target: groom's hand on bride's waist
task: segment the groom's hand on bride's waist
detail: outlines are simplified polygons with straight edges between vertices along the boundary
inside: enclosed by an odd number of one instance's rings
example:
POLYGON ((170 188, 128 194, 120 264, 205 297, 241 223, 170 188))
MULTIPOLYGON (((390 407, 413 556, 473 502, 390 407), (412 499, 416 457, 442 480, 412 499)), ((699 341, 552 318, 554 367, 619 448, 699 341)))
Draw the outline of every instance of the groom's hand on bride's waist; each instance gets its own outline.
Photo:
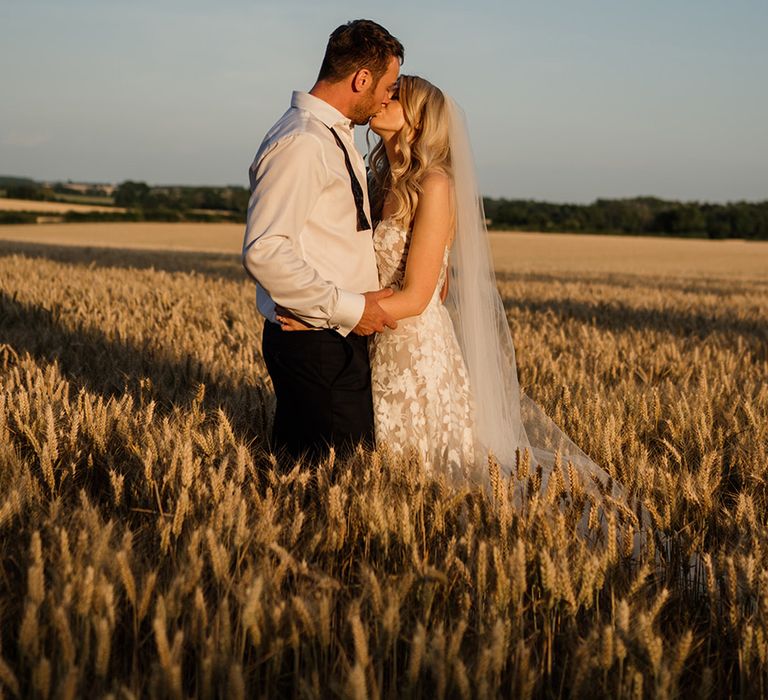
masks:
POLYGON ((397 326, 397 322, 381 308, 378 301, 394 294, 392 289, 387 288, 376 291, 368 292, 364 294, 365 300, 365 307, 362 316, 357 325, 352 330, 353 333, 364 336, 370 335, 376 332, 381 332, 387 327, 394 330, 397 326))

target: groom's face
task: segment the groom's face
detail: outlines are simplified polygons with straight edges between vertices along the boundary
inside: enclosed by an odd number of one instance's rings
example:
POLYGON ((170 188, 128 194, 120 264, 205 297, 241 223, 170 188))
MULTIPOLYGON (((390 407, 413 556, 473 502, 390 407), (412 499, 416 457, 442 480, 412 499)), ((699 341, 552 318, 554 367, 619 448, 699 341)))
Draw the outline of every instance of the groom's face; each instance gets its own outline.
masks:
POLYGON ((385 74, 365 92, 361 94, 360 99, 351 120, 358 125, 363 125, 384 106, 389 103, 391 97, 396 87, 399 74, 400 62, 396 57, 391 57, 389 66, 385 74))

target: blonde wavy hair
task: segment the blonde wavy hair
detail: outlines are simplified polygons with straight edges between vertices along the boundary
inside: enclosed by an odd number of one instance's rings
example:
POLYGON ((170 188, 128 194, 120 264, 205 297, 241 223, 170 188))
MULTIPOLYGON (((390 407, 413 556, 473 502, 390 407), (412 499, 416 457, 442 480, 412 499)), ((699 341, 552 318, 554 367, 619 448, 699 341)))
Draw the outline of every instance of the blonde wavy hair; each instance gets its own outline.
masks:
POLYGON ((370 194, 373 218, 380 221, 385 198, 390 191, 394 197, 396 206, 393 219, 409 228, 412 223, 422 189, 421 182, 428 172, 440 171, 452 179, 451 155, 449 144, 449 125, 446 112, 446 101, 442 92, 428 81, 417 76, 401 75, 398 82, 398 98, 403 110, 405 124, 397 136, 401 160, 394 164, 390 164, 381 139, 372 149, 369 156, 370 178, 370 194))

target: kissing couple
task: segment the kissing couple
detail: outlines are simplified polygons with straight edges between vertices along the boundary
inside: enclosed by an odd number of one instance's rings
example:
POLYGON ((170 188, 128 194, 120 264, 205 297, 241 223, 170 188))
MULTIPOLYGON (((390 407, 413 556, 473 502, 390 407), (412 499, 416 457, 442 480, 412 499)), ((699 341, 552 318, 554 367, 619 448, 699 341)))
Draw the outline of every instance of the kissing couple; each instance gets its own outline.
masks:
POLYGON ((251 191, 242 255, 244 267, 257 284, 257 307, 265 319, 262 352, 277 397, 271 449, 285 460, 322 459, 332 447, 342 456, 360 444, 416 458, 429 474, 445 475, 452 483, 487 483, 490 453, 508 476, 524 452, 543 470, 542 488, 557 465, 571 464, 585 486, 612 483, 606 472, 589 459, 519 387, 514 348, 503 304, 497 288, 464 113, 448 95, 422 77, 398 74, 405 55, 401 43, 376 22, 356 19, 331 33, 317 80, 309 92, 293 92, 290 108, 267 133, 250 168, 251 191), (368 155, 368 172, 353 140, 354 125, 367 125, 379 139, 368 155))

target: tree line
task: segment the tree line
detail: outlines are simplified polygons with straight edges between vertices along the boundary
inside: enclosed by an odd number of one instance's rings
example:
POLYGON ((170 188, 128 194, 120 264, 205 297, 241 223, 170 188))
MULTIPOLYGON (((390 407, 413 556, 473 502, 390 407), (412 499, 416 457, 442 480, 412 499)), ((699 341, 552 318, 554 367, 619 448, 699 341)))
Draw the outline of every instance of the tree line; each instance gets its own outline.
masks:
POLYGON ((756 202, 731 202, 723 204, 672 201, 651 197, 620 199, 599 199, 589 204, 561 204, 519 199, 500 199, 484 198, 483 203, 490 228, 539 231, 686 236, 720 239, 731 238, 768 239, 768 201, 756 202))
MULTIPOLYGON (((109 201, 99 202, 126 209, 126 212, 68 212, 60 217, 65 221, 168 221, 244 222, 249 196, 249 189, 239 186, 151 186, 144 182, 128 180, 118 185, 109 201)), ((82 194, 68 188, 65 182, 49 185, 22 178, 0 178, 0 183, 5 197, 31 201, 28 212, 0 212, 0 223, 25 223, 36 221, 33 201, 60 201, 69 195, 82 194)))
MULTIPOLYGON (((599 199, 589 204, 554 203, 525 199, 486 198, 482 200, 489 228, 554 232, 597 233, 701 237, 717 239, 736 238, 768 240, 768 201, 719 203, 685 202, 649 197, 614 199, 599 199)), ((62 216, 68 221, 105 220, 146 221, 225 221, 242 223, 245 219, 250 190, 240 186, 153 186, 141 181, 127 180, 116 187, 112 200, 115 206, 125 208, 126 212, 70 212, 62 216)), ((66 183, 49 186, 24 178, 0 178, 6 197, 34 200, 56 199, 67 194, 66 183)), ((22 212, 0 212, 0 222, 10 223, 9 216, 19 223, 34 220, 34 214, 22 212)))
POLYGON ((160 220, 208 220, 212 219, 244 221, 249 198, 249 189, 238 186, 210 187, 202 186, 149 186, 145 182, 127 181, 120 184, 114 192, 114 205, 129 209, 141 211, 147 219, 160 220))

